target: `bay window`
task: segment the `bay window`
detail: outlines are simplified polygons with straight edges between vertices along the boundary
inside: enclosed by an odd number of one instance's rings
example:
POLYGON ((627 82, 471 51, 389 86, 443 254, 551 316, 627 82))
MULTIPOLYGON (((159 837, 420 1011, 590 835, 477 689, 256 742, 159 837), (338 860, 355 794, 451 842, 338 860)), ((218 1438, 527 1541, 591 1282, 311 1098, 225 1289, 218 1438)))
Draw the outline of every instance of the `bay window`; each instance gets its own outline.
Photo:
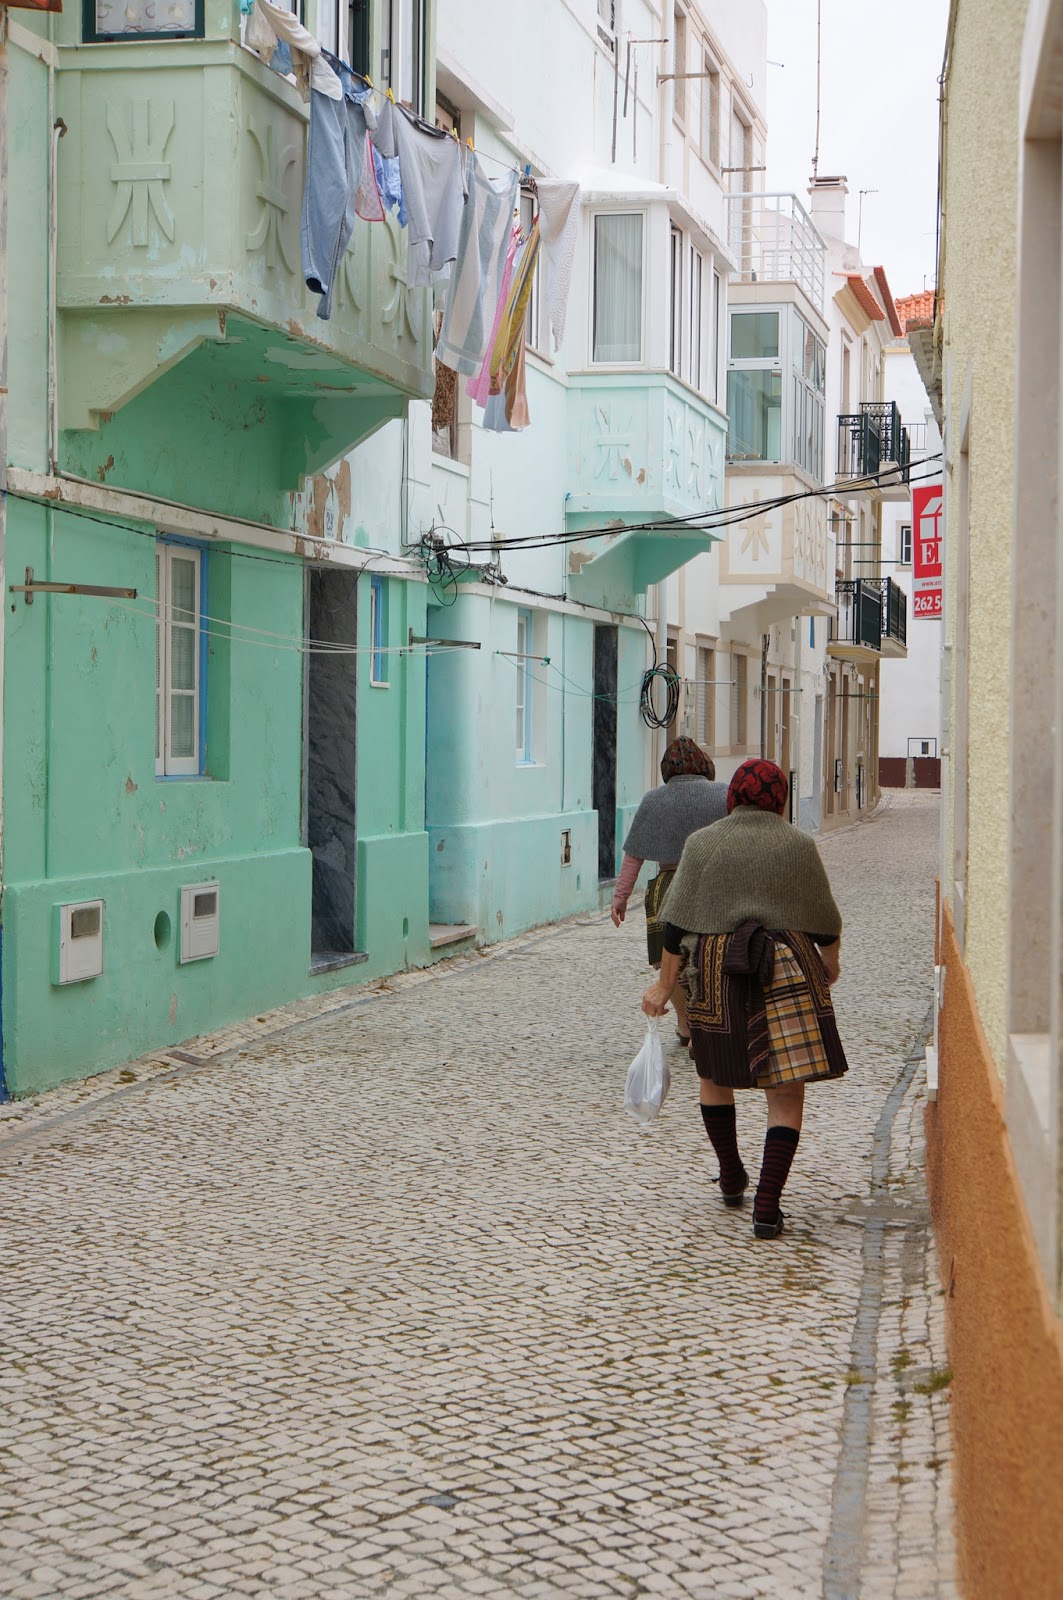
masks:
POLYGON ((643 357, 643 216, 639 213, 601 213, 594 217, 593 259, 592 360, 598 363, 639 364, 643 357))

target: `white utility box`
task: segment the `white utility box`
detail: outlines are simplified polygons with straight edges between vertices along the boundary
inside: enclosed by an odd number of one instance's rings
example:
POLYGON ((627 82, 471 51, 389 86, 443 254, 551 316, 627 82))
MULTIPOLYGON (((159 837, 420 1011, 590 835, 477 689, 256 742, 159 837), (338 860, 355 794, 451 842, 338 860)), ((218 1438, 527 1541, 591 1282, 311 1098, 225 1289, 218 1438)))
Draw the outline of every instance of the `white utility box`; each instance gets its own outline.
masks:
POLYGON ((218 880, 181 887, 181 903, 180 963, 184 963, 216 956, 219 951, 220 917, 220 888, 218 880))
POLYGON ((53 981, 60 985, 82 982, 102 975, 104 966, 103 949, 103 933, 104 901, 99 899, 85 902, 62 904, 56 908, 57 920, 56 958, 53 981))

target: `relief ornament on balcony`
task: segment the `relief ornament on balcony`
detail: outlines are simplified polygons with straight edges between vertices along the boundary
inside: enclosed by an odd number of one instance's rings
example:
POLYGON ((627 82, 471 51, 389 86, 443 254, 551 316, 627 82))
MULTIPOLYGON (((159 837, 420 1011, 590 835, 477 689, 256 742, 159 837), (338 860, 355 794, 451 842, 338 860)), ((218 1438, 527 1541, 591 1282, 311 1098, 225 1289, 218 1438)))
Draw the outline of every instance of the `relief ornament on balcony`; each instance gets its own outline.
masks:
MULTIPOLYGON (((598 437, 595 444, 599 459, 594 478, 605 478, 612 483, 624 476, 631 477, 630 445, 631 423, 629 418, 622 424, 613 423, 613 406, 598 402, 594 406, 594 418, 598 431, 598 437)), ((639 481, 644 479, 644 472, 639 481)))
POLYGON ((117 158, 111 165, 110 176, 116 190, 107 221, 107 242, 112 244, 130 211, 132 245, 145 248, 149 243, 149 208, 166 240, 173 242, 175 235, 175 220, 163 187, 172 177, 171 164, 163 158, 175 124, 175 104, 173 100, 152 102, 147 97, 130 102, 124 117, 113 104, 107 111, 107 125, 117 158))
POLYGON ((394 327, 397 345, 407 337, 419 345, 423 328, 423 298, 419 290, 411 290, 408 284, 406 259, 400 257, 400 232, 396 223, 389 219, 382 226, 382 234, 388 241, 392 253, 387 269, 393 291, 389 300, 384 304, 380 319, 385 326, 394 327))
POLYGON ((665 478, 666 488, 677 497, 682 495, 681 475, 683 422, 680 410, 676 407, 668 405, 665 412, 666 443, 665 450, 665 478))
POLYGON ((284 187, 288 171, 298 160, 298 147, 292 144, 278 146, 277 130, 273 122, 268 122, 263 136, 249 118, 248 132, 255 146, 259 167, 259 180, 255 190, 256 197, 262 202, 263 210, 257 225, 246 237, 246 248, 250 254, 264 249, 267 268, 274 269, 278 256, 289 274, 294 274, 295 269, 286 249, 285 225, 290 205, 284 187))
MULTIPOLYGON (((752 517, 744 524, 740 548, 743 555, 748 554, 753 562, 759 562, 762 546, 765 555, 770 554, 770 537, 767 530, 768 513, 763 512, 752 517)), ((762 497, 760 491, 757 491, 750 505, 758 505, 762 497)))

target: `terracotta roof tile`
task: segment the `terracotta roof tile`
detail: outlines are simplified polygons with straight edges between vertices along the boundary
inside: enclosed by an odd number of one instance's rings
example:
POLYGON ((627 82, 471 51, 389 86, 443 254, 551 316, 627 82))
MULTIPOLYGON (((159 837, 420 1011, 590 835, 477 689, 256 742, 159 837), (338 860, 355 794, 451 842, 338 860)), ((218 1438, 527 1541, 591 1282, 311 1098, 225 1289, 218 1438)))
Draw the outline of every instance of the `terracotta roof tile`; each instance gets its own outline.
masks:
POLYGON ((900 320, 883 266, 877 266, 872 270, 895 338, 903 337, 903 326, 900 320))
POLYGON ((919 293, 900 298, 895 302, 901 325, 906 329, 910 322, 919 322, 926 323, 932 321, 934 312, 934 290, 926 290, 919 293))
POLYGON ((885 320, 885 313, 863 276, 858 273, 846 273, 847 285, 867 317, 873 321, 885 320))

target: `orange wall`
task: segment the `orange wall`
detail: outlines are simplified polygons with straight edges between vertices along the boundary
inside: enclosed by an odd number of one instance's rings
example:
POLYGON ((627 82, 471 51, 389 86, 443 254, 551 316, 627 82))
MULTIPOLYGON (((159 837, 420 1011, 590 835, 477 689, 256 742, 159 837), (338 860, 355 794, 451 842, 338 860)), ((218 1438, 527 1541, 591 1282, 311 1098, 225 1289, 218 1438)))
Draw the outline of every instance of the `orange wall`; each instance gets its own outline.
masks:
POLYGON ((951 1402, 961 1579, 966 1600, 1059 1600, 1063 1593, 1063 1329, 1048 1300, 1007 1137, 1001 1085, 980 1023, 973 985, 957 947, 948 907, 943 910, 940 957, 947 967, 939 1033, 940 1067, 938 1103, 927 1108, 927 1163, 929 1188, 947 1302, 949 1354, 954 1376, 951 1402))

